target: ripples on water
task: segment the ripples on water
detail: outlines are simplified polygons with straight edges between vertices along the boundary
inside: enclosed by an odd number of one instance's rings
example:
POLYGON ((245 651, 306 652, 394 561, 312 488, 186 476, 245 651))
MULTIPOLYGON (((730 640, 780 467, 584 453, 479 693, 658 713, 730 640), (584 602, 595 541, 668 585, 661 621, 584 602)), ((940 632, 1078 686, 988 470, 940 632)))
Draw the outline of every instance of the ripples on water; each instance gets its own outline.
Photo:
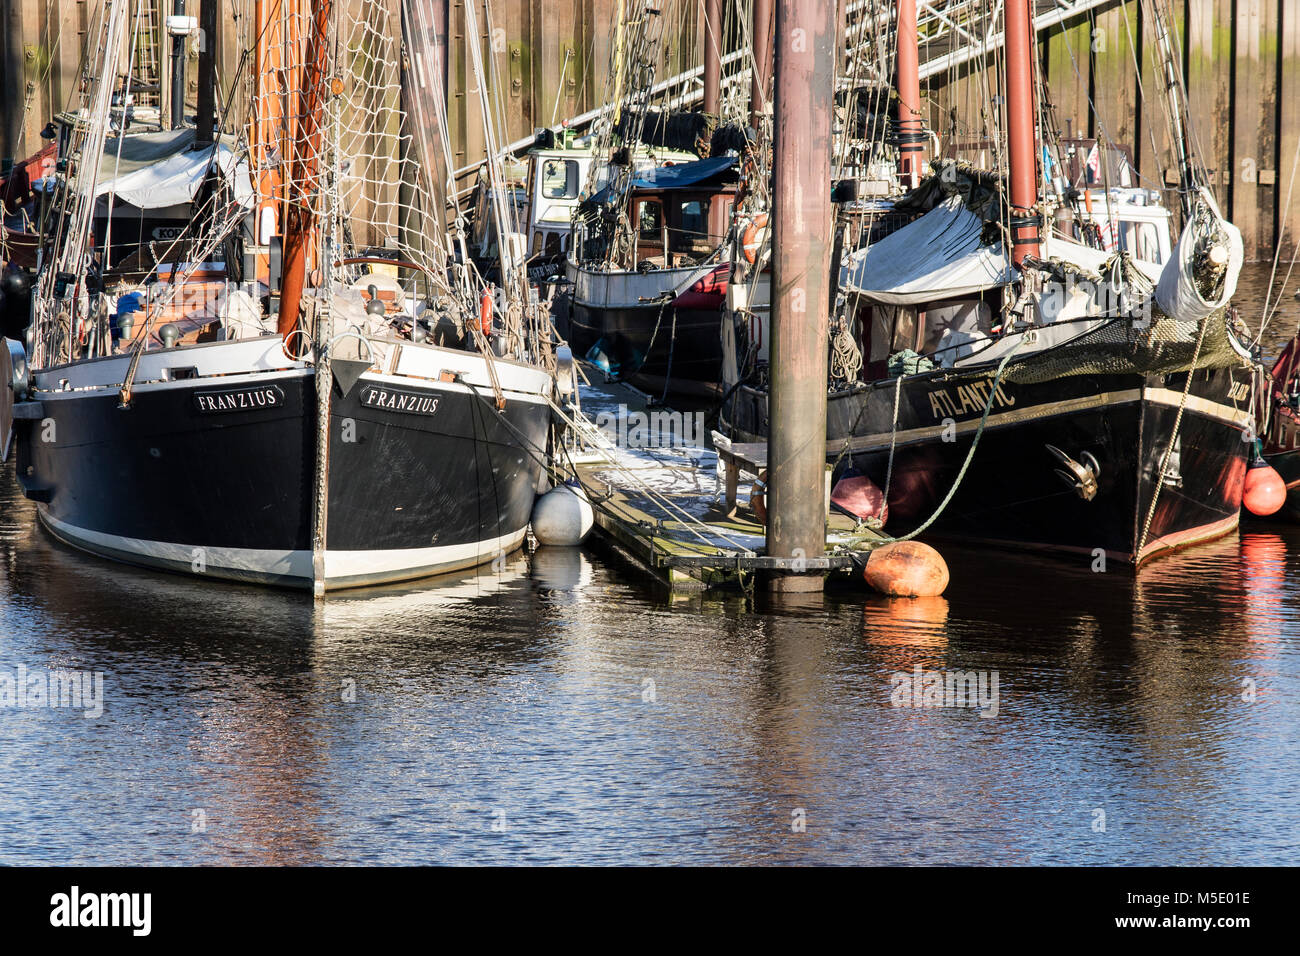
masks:
MULTIPOLYGON (((506 569, 406 588, 336 595, 317 605, 304 595, 192 581, 102 562, 62 547, 36 526, 33 507, 15 492, 9 465, 0 486, 0 668, 102 670, 108 705, 98 721, 69 710, 0 709, 0 863, 830 862, 835 863, 1297 863, 1300 666, 1300 528, 1266 524, 1131 573, 1018 554, 945 548, 953 581, 944 599, 896 602, 849 589, 786 605, 732 596, 667 600, 603 557, 546 549, 506 569), (972 710, 891 708, 890 675, 923 669, 997 670, 1000 715, 986 720, 972 710), (1243 701, 1245 679, 1255 681, 1256 701, 1243 701), (801 808, 807 832, 791 832, 801 808), (207 829, 191 832, 200 809, 207 829), (355 680, 355 703, 341 699, 355 680)), ((1295 326, 1289 300, 1275 326, 1295 326)))

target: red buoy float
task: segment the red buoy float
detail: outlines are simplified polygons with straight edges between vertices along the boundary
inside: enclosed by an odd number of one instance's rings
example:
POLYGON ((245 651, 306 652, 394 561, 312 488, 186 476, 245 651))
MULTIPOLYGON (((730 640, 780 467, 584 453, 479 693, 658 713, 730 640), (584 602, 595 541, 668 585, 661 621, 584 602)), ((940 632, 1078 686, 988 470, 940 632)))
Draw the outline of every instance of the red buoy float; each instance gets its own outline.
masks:
POLYGON ((861 521, 876 518, 883 524, 888 521, 889 510, 882 490, 866 476, 854 471, 848 471, 836 483, 831 494, 831 504, 861 521))
POLYGON ((872 551, 864 568, 864 579, 873 589, 888 595, 902 597, 933 597, 942 594, 949 582, 949 572, 943 557, 933 548, 918 541, 902 541, 884 545, 872 551))
POLYGON ((765 500, 766 484, 768 476, 766 468, 759 473, 759 474, 752 488, 750 504, 758 524, 766 525, 766 513, 765 500))
POLYGON ((492 332, 493 320, 493 296, 491 290, 484 289, 480 301, 480 328, 483 335, 490 336, 492 332))
POLYGON ((1276 470, 1261 457, 1256 457, 1250 465, 1245 477, 1243 500, 1245 507, 1254 515, 1263 517, 1274 514, 1285 504, 1287 493, 1286 484, 1276 470))

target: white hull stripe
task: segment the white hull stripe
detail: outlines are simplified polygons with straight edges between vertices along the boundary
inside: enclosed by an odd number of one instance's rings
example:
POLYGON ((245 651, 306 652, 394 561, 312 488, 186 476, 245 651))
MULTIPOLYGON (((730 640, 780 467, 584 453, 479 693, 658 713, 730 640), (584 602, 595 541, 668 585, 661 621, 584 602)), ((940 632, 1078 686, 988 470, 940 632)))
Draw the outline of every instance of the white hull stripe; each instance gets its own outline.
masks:
MULTIPOLYGON (((132 390, 137 393, 269 382, 315 374, 313 367, 284 358, 279 337, 256 339, 144 352, 132 390), (194 378, 171 378, 171 371, 180 368, 195 370, 194 378)), ((551 393, 551 378, 545 370, 505 359, 488 359, 478 353, 447 349, 431 345, 377 341, 375 347, 391 350, 382 363, 382 370, 367 371, 367 376, 388 382, 455 392, 493 394, 493 380, 512 399, 547 403, 551 393), (456 382, 442 381, 447 372, 457 376, 456 382)), ((129 355, 87 360, 34 373, 41 399, 77 398, 89 390, 119 391, 130 365, 129 355), (60 387, 66 379, 68 389, 60 387)))
MULTIPOLYGON (((70 545, 95 554, 162 569, 227 579, 310 588, 313 584, 311 550, 218 548, 153 541, 102 533, 74 526, 52 517, 42 508, 39 516, 53 534, 70 545)), ((526 532, 526 527, 496 538, 467 544, 371 551, 325 551, 326 590, 400 581, 475 567, 519 546, 526 532)))
MULTIPOLYGON (((1239 409, 1234 406, 1222 404, 1209 399, 1188 394, 1185 405, 1187 410, 1245 429, 1252 423, 1253 417, 1249 408, 1239 409)), ((1146 400, 1177 408, 1183 401, 1182 391, 1161 388, 1147 388, 1144 396, 1146 400)))
MULTIPOLYGON (((1110 392, 1024 408, 990 413, 986 429, 992 430, 1038 419, 1091 410, 1103 406, 1133 403, 1144 399, 1156 404, 1177 407, 1182 400, 1182 392, 1160 388, 1148 388, 1110 392)), ((1186 410, 1244 429, 1251 423, 1251 412, 1192 395, 1187 395, 1186 410)), ((978 430, 980 421, 978 417, 951 426, 937 425, 898 431, 895 442, 900 445, 942 437, 945 433, 968 434, 978 430)), ((847 442, 850 450, 857 451, 879 446, 889 446, 892 434, 884 432, 853 437, 847 442)), ((828 457, 838 455, 847 443, 841 439, 827 442, 828 457)))

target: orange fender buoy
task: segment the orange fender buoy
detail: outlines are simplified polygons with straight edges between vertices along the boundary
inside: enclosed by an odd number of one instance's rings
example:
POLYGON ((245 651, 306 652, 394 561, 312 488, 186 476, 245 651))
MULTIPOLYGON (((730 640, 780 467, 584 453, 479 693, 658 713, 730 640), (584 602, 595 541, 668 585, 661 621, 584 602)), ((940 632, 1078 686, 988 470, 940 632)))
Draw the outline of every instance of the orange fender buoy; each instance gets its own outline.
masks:
POLYGON ((480 329, 485 336, 490 336, 492 331, 493 317, 493 298, 492 294, 489 290, 485 290, 482 295, 480 301, 480 329))
POLYGON ((768 473, 765 469, 760 472, 758 479, 754 483, 751 493, 750 506, 754 513, 758 523, 766 525, 765 490, 768 473))
POLYGON ((1256 458, 1251 464, 1246 474, 1244 486, 1243 503, 1252 514, 1263 517, 1274 514, 1285 504, 1287 492, 1285 483, 1276 470, 1261 458, 1256 458))
POLYGON ((934 548, 916 541, 904 541, 884 545, 872 551, 864 568, 864 580, 875 590, 888 595, 902 597, 933 597, 942 594, 949 582, 949 571, 941 555, 934 548))

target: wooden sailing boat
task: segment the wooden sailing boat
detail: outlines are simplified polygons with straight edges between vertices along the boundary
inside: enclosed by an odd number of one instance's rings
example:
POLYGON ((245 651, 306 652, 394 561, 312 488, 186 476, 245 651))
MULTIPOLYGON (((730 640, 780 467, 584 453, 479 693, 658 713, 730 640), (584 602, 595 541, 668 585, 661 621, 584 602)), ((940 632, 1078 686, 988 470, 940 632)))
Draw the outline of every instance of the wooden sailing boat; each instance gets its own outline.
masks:
MULTIPOLYGON (((704 138, 700 132, 716 119, 716 104, 706 102, 704 114, 653 110, 650 105, 663 13, 643 0, 620 21, 614 57, 615 88, 596 147, 602 158, 600 185, 593 176, 584 202, 575 214, 573 244, 567 260, 569 340, 575 352, 613 374, 660 393, 709 394, 716 393, 722 359, 719 331, 726 281, 727 223, 737 196, 740 161, 734 150, 721 150, 725 133, 704 138), (706 157, 687 162, 666 161, 648 168, 637 159, 640 143, 663 143, 663 134, 676 123, 685 129, 677 147, 704 140, 706 157)), ((716 83, 717 60, 706 66, 705 84, 716 83)))
MULTIPOLYGON (((1186 227, 1169 261, 1154 274, 1127 254, 1110 255, 1061 236, 1040 236, 1039 158, 1031 67, 1032 30, 1028 0, 1010 0, 1005 7, 1010 169, 1006 177, 944 162, 894 207, 914 220, 844 259, 839 275, 843 301, 834 316, 826 452, 842 477, 850 467, 883 490, 889 514, 866 515, 897 536, 925 531, 979 542, 1077 552, 1137 564, 1161 552, 1231 532, 1238 523, 1248 445, 1250 360, 1227 308, 1242 260, 1240 236, 1221 216, 1185 154, 1181 158, 1186 227)), ((767 438, 767 391, 761 381, 737 381, 723 414, 723 426, 735 440, 753 441, 767 438)), ((1167 42, 1162 46, 1175 126, 1180 122, 1181 90, 1167 42)), ((915 36, 914 5, 900 0, 901 19, 915 36)))
POLYGON ((194 216, 163 256, 130 269, 97 259, 87 240, 103 157, 120 151, 130 134, 109 135, 110 116, 118 69, 129 2, 106 1, 92 58, 99 70, 68 141, 61 204, 37 281, 35 320, 24 346, 9 342, 12 414, 19 482, 53 535, 83 550, 137 564, 228 579, 324 590, 414 578, 488 562, 521 544, 544 468, 553 381, 547 318, 514 259, 501 261, 502 290, 489 288, 455 246, 456 207, 442 208, 448 158, 431 145, 433 129, 447 130, 438 62, 445 57, 445 34, 434 34, 423 5, 389 0, 346 7, 326 0, 259 1, 247 140, 236 147, 241 162, 207 168, 194 190, 194 216), (381 193, 402 188, 412 199, 402 218, 381 193))

